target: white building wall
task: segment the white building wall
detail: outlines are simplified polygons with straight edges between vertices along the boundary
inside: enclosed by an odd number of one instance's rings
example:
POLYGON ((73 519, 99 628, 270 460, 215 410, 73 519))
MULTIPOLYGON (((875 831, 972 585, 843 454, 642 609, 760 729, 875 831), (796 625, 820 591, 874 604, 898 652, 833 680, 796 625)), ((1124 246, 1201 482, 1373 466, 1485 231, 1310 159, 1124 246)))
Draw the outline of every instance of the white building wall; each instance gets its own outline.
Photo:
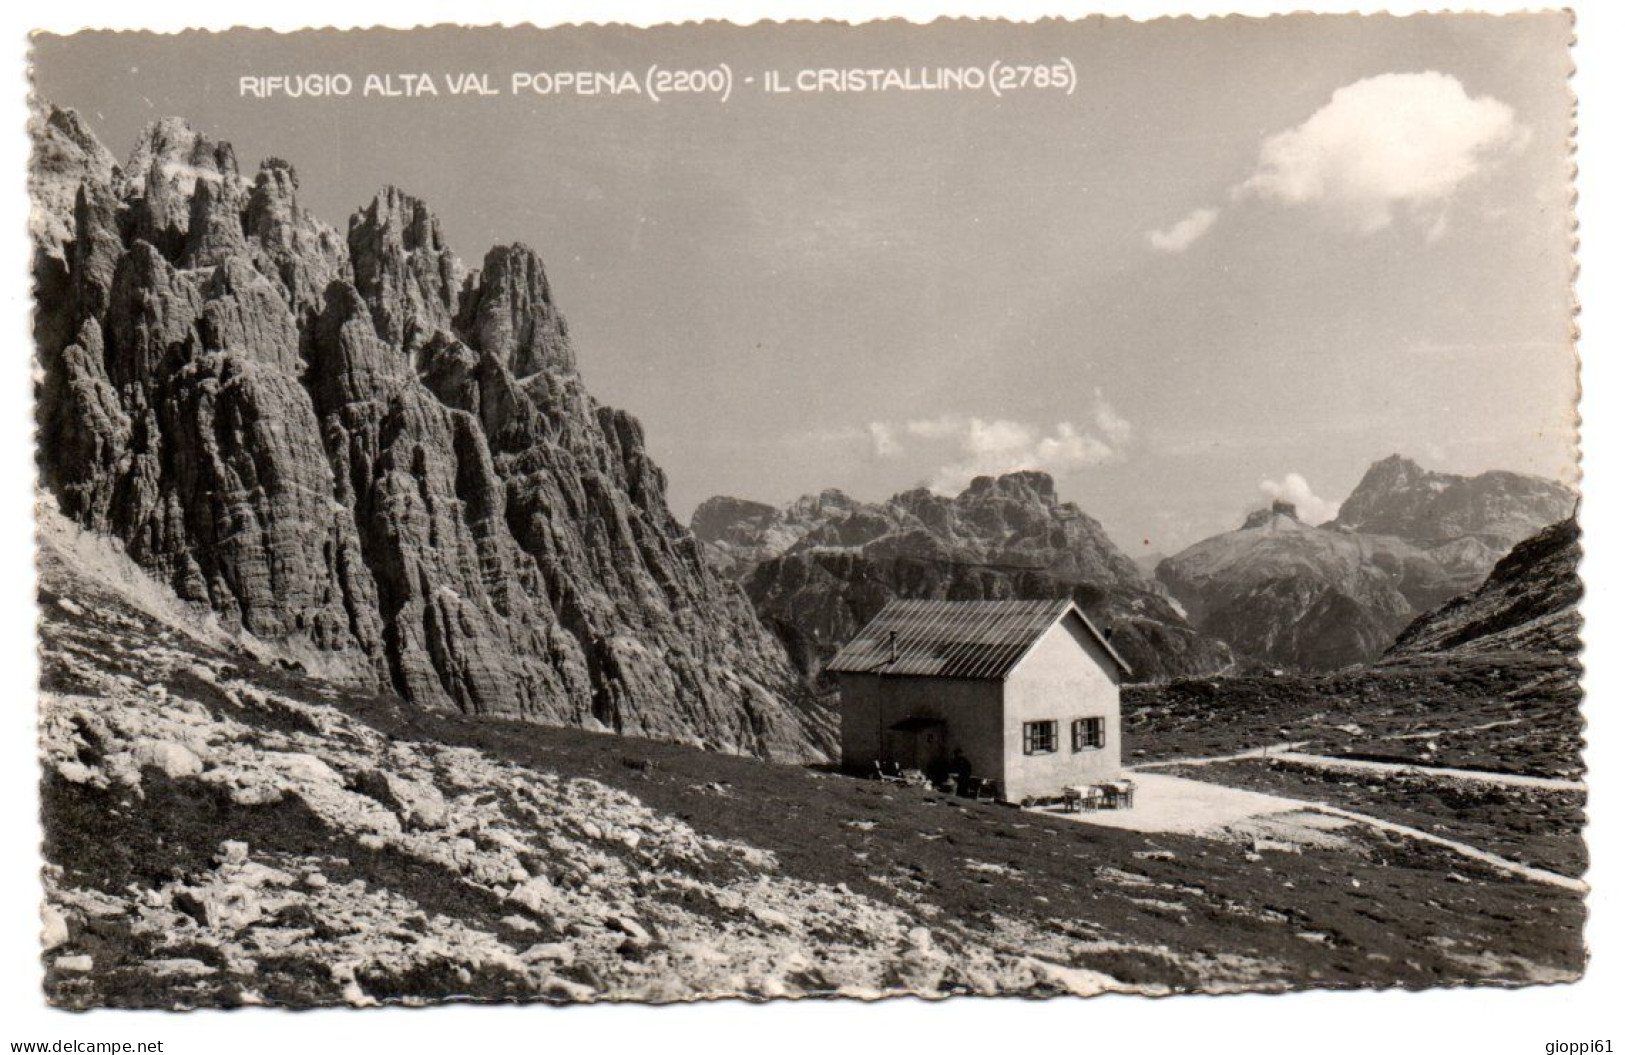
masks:
POLYGON ((1004 681, 1005 797, 1010 800, 1056 795, 1067 785, 1094 783, 1120 776, 1121 770, 1120 669, 1075 614, 1071 613, 1046 633, 1004 681), (1023 749, 1023 724, 1043 719, 1057 722, 1057 749, 1053 754, 1025 755, 1023 749), (1105 746, 1073 752, 1070 727, 1074 718, 1105 717, 1105 746))

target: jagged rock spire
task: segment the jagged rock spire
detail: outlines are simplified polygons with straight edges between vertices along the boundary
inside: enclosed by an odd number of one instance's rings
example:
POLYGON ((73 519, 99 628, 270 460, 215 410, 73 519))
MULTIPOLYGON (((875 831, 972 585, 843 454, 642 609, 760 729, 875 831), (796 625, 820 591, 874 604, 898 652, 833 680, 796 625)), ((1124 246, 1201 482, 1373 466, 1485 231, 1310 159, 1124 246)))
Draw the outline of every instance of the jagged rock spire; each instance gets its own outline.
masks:
POLYGON ((380 338, 413 354, 428 344, 435 334, 451 327, 463 278, 461 264, 443 241, 439 222, 422 201, 388 185, 363 209, 351 216, 347 238, 354 285, 369 305, 380 338))
POLYGON ((74 118, 53 110, 35 118, 36 261, 42 479, 80 526, 117 538, 135 559, 187 599, 210 605, 226 622, 424 706, 621 731, 786 759, 826 757, 832 726, 815 704, 802 705, 789 659, 733 587, 717 582, 665 505, 665 482, 634 417, 595 403, 577 375, 566 329, 537 254, 520 244, 496 248, 470 283, 425 204, 390 186, 353 217, 343 238, 301 209, 293 167, 273 159, 244 181, 232 149, 174 119, 150 125, 121 171, 74 118))
POLYGON ((530 247, 519 243, 490 249, 479 272, 471 278, 464 299, 458 327, 473 344, 494 357, 520 379, 542 371, 574 373, 576 364, 565 320, 557 310, 541 259, 530 247))

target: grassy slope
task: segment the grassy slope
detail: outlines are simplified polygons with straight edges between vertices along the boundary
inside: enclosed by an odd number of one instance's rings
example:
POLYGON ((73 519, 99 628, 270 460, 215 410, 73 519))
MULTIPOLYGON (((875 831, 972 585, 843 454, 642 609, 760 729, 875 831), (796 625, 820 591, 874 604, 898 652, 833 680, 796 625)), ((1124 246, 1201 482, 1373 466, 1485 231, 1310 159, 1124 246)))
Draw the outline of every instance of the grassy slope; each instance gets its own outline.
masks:
MULTIPOLYGON (((1125 695, 1125 734, 1136 762, 1219 755, 1280 743, 1300 743, 1300 752, 1409 764, 1572 779, 1583 777, 1580 666, 1572 657, 1525 652, 1488 652, 1478 654, 1397 656, 1380 664, 1321 676, 1265 674, 1132 687, 1125 695)), ((1334 805, 1459 840, 1510 859, 1571 876, 1582 876, 1586 867, 1584 793, 1492 786, 1406 774, 1386 775, 1323 771, 1280 761, 1247 760, 1173 770, 1193 778, 1334 805)))
POLYGON ((1503 653, 1457 657, 1419 656, 1322 676, 1284 674, 1179 681, 1164 685, 1131 686, 1124 694, 1125 734, 1135 762, 1226 753, 1274 743, 1303 741, 1310 752, 1575 779, 1583 774, 1579 666, 1572 658, 1522 653, 1503 653))
POLYGON ((1249 759, 1172 769, 1168 773, 1334 806, 1424 830, 1534 867, 1573 877, 1583 876, 1588 859, 1583 833, 1585 822, 1584 792, 1554 791, 1439 778, 1417 773, 1375 774, 1330 771, 1278 759, 1249 759))

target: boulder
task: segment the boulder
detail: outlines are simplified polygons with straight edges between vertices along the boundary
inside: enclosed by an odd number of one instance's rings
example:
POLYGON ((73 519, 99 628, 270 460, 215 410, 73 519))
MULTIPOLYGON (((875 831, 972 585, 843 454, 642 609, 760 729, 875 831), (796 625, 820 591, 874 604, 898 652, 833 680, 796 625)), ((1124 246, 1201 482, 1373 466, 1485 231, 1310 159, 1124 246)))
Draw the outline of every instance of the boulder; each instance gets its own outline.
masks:
POLYGON ((203 761, 189 747, 174 741, 150 739, 141 739, 136 741, 131 750, 133 760, 137 766, 157 768, 172 779, 196 776, 203 771, 203 761))
POLYGON ((70 931, 67 919, 55 906, 47 905, 41 910, 42 923, 41 942, 44 950, 49 951, 67 943, 70 938, 70 931))
POLYGON ((528 964, 548 962, 561 967, 568 966, 574 962, 575 956, 574 947, 566 943, 558 942, 534 944, 520 954, 520 959, 528 964))
POLYGON ((545 877, 533 877, 518 885, 507 895, 507 900, 522 906, 533 913, 540 914, 557 902, 559 894, 545 877))
POLYGON ((354 780, 356 789, 398 812, 404 824, 421 829, 436 829, 446 827, 450 815, 443 795, 435 786, 426 782, 410 779, 379 769, 365 769, 354 780))

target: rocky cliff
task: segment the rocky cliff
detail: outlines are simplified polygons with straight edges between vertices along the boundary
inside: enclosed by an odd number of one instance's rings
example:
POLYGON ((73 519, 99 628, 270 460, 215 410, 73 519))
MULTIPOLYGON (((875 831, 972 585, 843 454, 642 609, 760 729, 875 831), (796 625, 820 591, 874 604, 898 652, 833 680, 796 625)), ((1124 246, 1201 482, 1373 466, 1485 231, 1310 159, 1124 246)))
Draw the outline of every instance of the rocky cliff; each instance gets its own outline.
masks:
POLYGON ((1531 652, 1577 657, 1580 649, 1580 618, 1578 607, 1583 592, 1578 570, 1581 555, 1577 522, 1572 516, 1519 543, 1496 566, 1480 588, 1421 615, 1404 630, 1388 653, 1388 658, 1402 658, 1432 653, 1473 654, 1531 652))
POLYGON ((718 565, 741 579, 762 620, 778 632, 803 670, 816 676, 831 654, 895 597, 973 600, 1074 598, 1107 631, 1140 680, 1221 670, 1232 662, 1226 647, 1194 631, 1166 595, 1108 538, 1102 526, 1072 503, 1059 501, 1050 476, 1033 471, 975 479, 963 493, 949 498, 917 488, 880 503, 861 503, 833 490, 779 508, 720 497, 700 505, 691 525, 718 565))
POLYGON ((1494 563, 1520 539, 1571 513, 1575 495, 1554 482, 1501 471, 1468 478, 1424 471, 1413 462, 1396 456, 1374 463, 1334 521, 1317 528, 1303 524, 1290 504, 1280 502, 1249 515, 1240 529, 1201 541, 1158 565, 1156 576, 1183 605, 1197 627, 1229 643, 1240 655, 1268 664, 1305 670, 1328 670, 1377 658, 1417 615, 1478 586, 1494 563))
POLYGON ((301 207, 295 169, 276 158, 245 174, 231 148, 171 118, 146 128, 126 165, 118 166, 71 111, 49 108, 32 121, 40 476, 64 513, 83 527, 112 537, 184 599, 209 606, 232 626, 298 653, 309 666, 387 688, 424 707, 620 731, 781 758, 819 758, 830 746, 829 717, 797 703, 796 674, 737 588, 710 573, 698 544, 668 513, 664 479, 631 415, 599 404, 583 388, 570 335, 538 255, 522 244, 494 248, 474 270, 454 256, 426 204, 387 187, 336 232, 301 207))

